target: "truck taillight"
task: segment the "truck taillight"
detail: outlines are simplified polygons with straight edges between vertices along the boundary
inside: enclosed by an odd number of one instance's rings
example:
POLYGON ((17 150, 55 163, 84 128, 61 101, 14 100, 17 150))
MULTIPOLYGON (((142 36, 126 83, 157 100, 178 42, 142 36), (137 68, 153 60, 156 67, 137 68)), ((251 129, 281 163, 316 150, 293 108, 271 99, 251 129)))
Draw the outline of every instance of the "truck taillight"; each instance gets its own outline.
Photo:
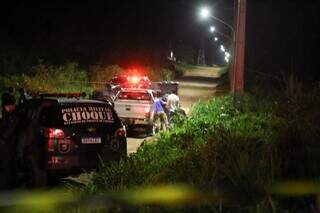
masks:
POLYGON ((126 137, 126 131, 125 127, 120 127, 122 128, 117 129, 115 133, 115 137, 126 137))
POLYGON ((60 139, 64 139, 65 137, 64 131, 60 129, 52 128, 46 128, 44 131, 44 135, 47 139, 48 146, 47 149, 50 152, 54 152, 56 148, 58 145, 60 139))
POLYGON ((48 128, 46 129, 45 129, 44 133, 45 137, 52 139, 63 139, 65 137, 64 132, 63 130, 59 129, 52 128, 48 128))

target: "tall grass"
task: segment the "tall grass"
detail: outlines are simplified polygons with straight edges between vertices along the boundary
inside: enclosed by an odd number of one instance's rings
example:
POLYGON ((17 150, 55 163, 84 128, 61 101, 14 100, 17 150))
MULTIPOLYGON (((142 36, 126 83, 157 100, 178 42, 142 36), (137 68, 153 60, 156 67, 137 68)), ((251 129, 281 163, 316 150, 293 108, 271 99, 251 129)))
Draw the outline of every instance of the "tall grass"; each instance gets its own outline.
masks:
MULTIPOLYGON (((119 163, 107 165, 94 175, 93 183, 82 189, 84 193, 95 193, 103 191, 116 191, 138 186, 146 186, 151 184, 174 183, 185 183, 197 187, 205 192, 213 192, 217 190, 223 193, 229 202, 223 203, 224 209, 228 212, 269 212, 273 209, 280 211, 284 210, 289 211, 298 208, 300 212, 309 212, 311 201, 297 200, 292 204, 285 202, 270 195, 266 189, 276 181, 285 180, 317 179, 320 174, 318 162, 320 162, 319 147, 320 131, 319 114, 313 119, 307 119, 309 114, 316 111, 316 108, 320 106, 320 99, 313 99, 313 105, 307 104, 307 98, 295 99, 294 105, 287 101, 258 100, 248 95, 244 97, 241 109, 235 109, 232 104, 232 98, 228 96, 215 98, 206 102, 197 104, 193 109, 192 114, 189 118, 178 121, 175 127, 168 132, 160 134, 153 143, 146 143, 134 154, 119 163), (304 203, 300 206, 296 203, 304 203)), ((204 206, 199 208, 205 211, 209 206, 204 206)), ((218 206, 213 205, 209 207, 218 210, 218 206)))
POLYGON ((13 75, 1 76, 0 81, 2 85, 7 86, 11 86, 15 88, 21 87, 25 88, 28 92, 80 92, 78 91, 90 92, 91 88, 83 83, 88 81, 87 72, 80 68, 78 64, 73 62, 69 62, 59 66, 55 66, 41 63, 35 66, 33 66, 31 71, 27 74, 21 73, 13 75))
POLYGON ((64 64, 57 66, 41 63, 34 66, 31 69, 27 74, 21 73, 0 76, 0 93, 1 95, 6 87, 11 87, 15 88, 15 95, 17 99, 19 95, 18 92, 18 88, 25 88, 28 93, 49 92, 85 92, 90 95, 93 89, 88 82, 87 70, 81 69, 77 63, 73 62, 68 62, 64 64))

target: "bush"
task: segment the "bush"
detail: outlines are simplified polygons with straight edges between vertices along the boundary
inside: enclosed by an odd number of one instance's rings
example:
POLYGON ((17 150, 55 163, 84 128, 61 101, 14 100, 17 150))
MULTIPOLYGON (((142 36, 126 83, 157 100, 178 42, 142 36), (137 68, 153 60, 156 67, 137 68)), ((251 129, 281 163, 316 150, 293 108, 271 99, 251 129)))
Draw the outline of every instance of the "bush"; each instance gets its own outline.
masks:
POLYGON ((2 85, 7 86, 20 87, 24 87, 27 91, 32 92, 78 92, 83 91, 87 92, 91 90, 90 87, 86 86, 86 82, 88 81, 87 74, 85 70, 80 69, 77 63, 70 62, 60 66, 49 65, 41 63, 35 66, 33 66, 31 71, 27 74, 19 74, 6 76, 2 76, 0 80, 2 85))
POLYGON ((91 83, 92 81, 92 86, 95 88, 101 88, 105 86, 106 82, 109 82, 113 76, 120 74, 121 74, 125 71, 122 68, 117 65, 105 66, 99 63, 94 65, 89 66, 89 79, 91 83))
MULTIPOLYGON (((92 185, 84 188, 85 192, 96 193, 100 191, 116 191, 138 186, 144 186, 152 184, 171 183, 187 183, 206 192, 222 191, 231 203, 225 205, 226 211, 235 212, 255 212, 258 208, 262 211, 269 211, 271 207, 280 210, 293 210, 293 206, 288 206, 270 196, 266 190, 268 186, 278 180, 295 179, 313 179, 319 177, 320 171, 317 163, 320 159, 318 154, 320 150, 318 143, 320 136, 319 116, 312 120, 306 120, 303 116, 307 111, 306 100, 296 100, 295 107, 295 113, 291 112, 286 101, 276 102, 269 100, 260 101, 250 96, 245 96, 240 109, 233 108, 231 96, 217 98, 198 104, 193 108, 192 115, 187 119, 180 120, 170 132, 160 134, 153 143, 146 143, 134 154, 119 163, 115 163, 106 166, 94 176, 92 185)), ((320 106, 320 101, 313 102, 314 106, 308 109, 315 110, 320 106)), ((301 211, 307 211, 309 206, 304 205, 301 211)), ((217 209, 217 205, 211 207, 217 209)))
MULTIPOLYGON (((16 88, 15 95, 17 99, 19 95, 17 89, 21 87, 25 88, 29 93, 40 92, 85 92, 91 95, 92 89, 88 82, 87 71, 80 69, 78 64, 73 62, 69 62, 62 65, 58 66, 49 65, 41 63, 35 66, 33 66, 31 71, 26 74, 21 73, 19 74, 15 74, 0 76, 0 82, 1 88, 10 87, 16 88)), ((1 94, 4 91, 0 91, 1 94)))

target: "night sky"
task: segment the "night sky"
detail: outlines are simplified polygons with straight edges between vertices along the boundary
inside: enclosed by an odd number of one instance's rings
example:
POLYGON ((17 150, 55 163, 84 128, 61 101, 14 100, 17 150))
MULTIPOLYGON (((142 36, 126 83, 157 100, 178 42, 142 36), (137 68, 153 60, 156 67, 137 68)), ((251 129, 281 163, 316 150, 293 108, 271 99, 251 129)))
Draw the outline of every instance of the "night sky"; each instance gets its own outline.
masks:
MULTIPOLYGON (((233 0, 219 0, 205 1, 180 0, 94 1, 24 1, 13 0, 1 2, 0 21, 1 26, 0 35, 0 72, 20 72, 40 58, 50 63, 57 64, 67 61, 76 61, 85 66, 99 62, 110 64, 117 63, 124 66, 134 63, 150 65, 162 63, 170 49, 174 50, 181 46, 190 48, 196 53, 201 45, 202 40, 206 50, 206 60, 208 64, 219 63, 219 52, 213 43, 207 30, 210 22, 203 23, 197 19, 196 12, 198 7, 203 4, 210 5, 215 14, 231 24, 233 13, 232 8, 233 0)), ((294 71, 310 80, 319 78, 319 60, 317 55, 320 39, 320 35, 317 31, 320 26, 320 1, 302 0, 291 1, 277 0, 248 0, 247 27, 246 65, 247 69, 270 73, 294 71)), ((217 28, 224 33, 229 33, 227 29, 216 23, 217 28)), ((228 46, 228 40, 220 38, 222 42, 228 46)))

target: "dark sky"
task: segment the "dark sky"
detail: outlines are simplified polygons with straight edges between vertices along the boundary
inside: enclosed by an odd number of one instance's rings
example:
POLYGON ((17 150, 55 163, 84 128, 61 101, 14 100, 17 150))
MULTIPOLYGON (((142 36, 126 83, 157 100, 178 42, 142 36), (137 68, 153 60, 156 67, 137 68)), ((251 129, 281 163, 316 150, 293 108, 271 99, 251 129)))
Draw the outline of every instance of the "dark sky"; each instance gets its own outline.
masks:
POLYGON ((156 50, 158 48, 168 49, 172 43, 176 40, 182 39, 189 40, 191 34, 197 27, 192 27, 194 16, 191 5, 188 1, 179 0, 175 1, 166 0, 162 1, 108 1, 69 1, 61 3, 54 1, 48 1, 38 2, 26 1, 22 2, 18 1, 8 3, 2 9, 1 18, 3 35, 10 44, 28 49, 32 46, 32 51, 39 51, 39 55, 47 55, 48 50, 54 58, 55 54, 63 53, 64 57, 71 57, 71 59, 78 60, 85 62, 92 62, 106 58, 117 58, 115 51, 121 51, 122 56, 127 54, 132 56, 142 54, 152 48, 156 50))
MULTIPOLYGON (((0 53, 2 58, 11 57, 21 68, 29 57, 31 61, 36 57, 45 59, 53 63, 61 63, 68 60, 75 61, 85 65, 92 64, 97 62, 126 64, 133 63, 156 63, 160 58, 164 58, 170 49, 182 45, 193 47, 196 53, 203 37, 207 52, 207 60, 213 60, 217 53, 210 54, 210 48, 217 49, 210 41, 206 29, 210 23, 201 23, 196 16, 196 9, 205 1, 187 0, 142 0, 120 1, 111 0, 101 1, 24 1, 12 0, 1 2, 0 13, 0 53)), ((260 71, 275 72, 293 70, 304 74, 313 73, 319 62, 317 55, 320 39, 319 28, 320 12, 319 0, 248 0, 247 25, 247 39, 246 60, 248 68, 260 71)), ((206 4, 211 5, 215 15, 232 24, 232 0, 207 0, 206 4)), ((218 29, 224 33, 228 33, 227 29, 216 23, 218 29)), ((2 60, 2 68, 4 62, 9 63, 10 59, 2 60)), ((227 39, 222 42, 227 43, 227 39)))

